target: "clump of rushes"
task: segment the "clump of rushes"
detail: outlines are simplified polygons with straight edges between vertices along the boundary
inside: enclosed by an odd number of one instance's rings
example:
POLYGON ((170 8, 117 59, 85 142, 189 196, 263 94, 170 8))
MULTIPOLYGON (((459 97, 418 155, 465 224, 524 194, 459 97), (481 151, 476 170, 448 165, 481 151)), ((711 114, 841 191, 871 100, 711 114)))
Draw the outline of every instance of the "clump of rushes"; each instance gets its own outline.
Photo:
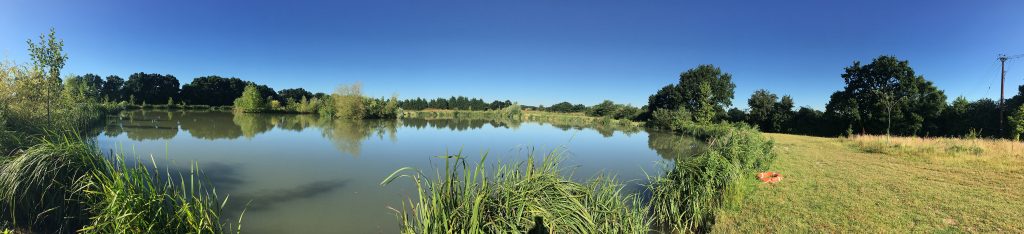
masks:
POLYGON ((649 232, 650 220, 647 215, 648 207, 644 206, 637 194, 623 195, 623 185, 616 182, 614 177, 600 176, 586 183, 573 182, 563 175, 564 171, 560 168, 561 154, 557 150, 543 157, 537 166, 532 152, 525 162, 495 165, 493 174, 487 174, 485 164, 486 154, 471 170, 461 154, 441 156, 445 161, 444 171, 436 170, 435 178, 429 178, 419 171, 408 167, 397 170, 380 183, 385 186, 400 177, 410 178, 417 187, 417 198, 404 204, 401 211, 396 210, 404 233, 522 233, 535 229, 543 228, 553 233, 645 233, 649 232))
POLYGON ((74 136, 64 136, 53 139, 44 139, 40 144, 33 146, 0 167, 0 223, 16 230, 50 233, 222 233, 233 227, 220 221, 220 213, 226 199, 220 201, 214 191, 198 178, 199 170, 193 165, 187 176, 180 174, 174 178, 168 169, 165 177, 161 177, 154 162, 152 170, 140 164, 128 165, 119 154, 108 160, 91 144, 74 136))
POLYGON ((749 126, 722 124, 686 124, 681 128, 672 130, 689 133, 697 137, 707 139, 709 143, 706 150, 695 156, 676 159, 671 168, 662 175, 650 178, 648 187, 652 195, 650 202, 652 214, 656 225, 674 232, 708 232, 714 223, 714 214, 723 208, 734 207, 742 201, 744 192, 749 186, 755 172, 766 169, 774 159, 773 142, 749 126))

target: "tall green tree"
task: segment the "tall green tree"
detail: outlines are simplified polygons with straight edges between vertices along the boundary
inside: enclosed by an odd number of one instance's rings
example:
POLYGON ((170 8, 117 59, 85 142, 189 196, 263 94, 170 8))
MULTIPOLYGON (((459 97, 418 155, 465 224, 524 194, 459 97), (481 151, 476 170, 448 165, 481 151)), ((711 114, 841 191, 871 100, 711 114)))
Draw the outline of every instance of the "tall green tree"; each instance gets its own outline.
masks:
MULTIPOLYGON (((206 76, 195 78, 189 83, 182 86, 181 91, 181 99, 189 104, 200 105, 220 106, 231 105, 235 99, 241 96, 247 86, 256 84, 233 77, 227 78, 215 76, 206 76)), ((262 92, 260 96, 265 97, 262 92)))
POLYGON ((846 69, 842 77, 846 85, 844 89, 833 94, 826 108, 829 116, 836 117, 839 126, 846 125, 853 129, 873 134, 923 135, 932 132, 937 132, 940 113, 945 107, 946 95, 922 76, 917 75, 906 60, 900 60, 892 56, 881 56, 864 66, 858 60, 846 69))
POLYGON ((966 120, 969 130, 980 136, 1002 136, 999 133, 999 107, 997 102, 988 98, 983 98, 970 103, 967 109, 968 114, 966 120))
POLYGON ((971 124, 967 121, 969 118, 969 112, 970 102, 961 95, 954 100, 950 106, 943 111, 942 115, 943 123, 942 122, 943 130, 941 134, 948 136, 965 136, 971 129, 971 124))
POLYGON ((177 96, 180 90, 179 82, 175 76, 169 74, 165 75, 152 73, 152 74, 139 72, 131 75, 124 85, 124 91, 126 95, 134 97, 136 103, 150 103, 148 104, 165 103, 170 98, 177 96))
POLYGON ((731 80, 731 74, 723 73, 719 68, 712 65, 701 65, 680 74, 678 83, 665 86, 649 98, 647 107, 649 112, 659 109, 677 110, 681 108, 686 110, 692 114, 697 121, 709 121, 715 116, 724 116, 725 108, 731 105, 735 87, 731 80))
POLYGON ((106 77, 102 87, 102 93, 105 98, 109 101, 115 102, 124 100, 124 91, 123 93, 124 80, 120 77, 115 75, 111 75, 106 77))
POLYGON ((99 94, 96 88, 91 86, 90 82, 83 76, 72 76, 64 81, 63 92, 66 95, 73 95, 75 98, 86 99, 94 101, 99 99, 99 94))
POLYGON ((302 88, 294 88, 292 89, 283 89, 278 92, 281 98, 287 101, 299 101, 304 97, 308 99, 313 97, 312 93, 302 88))
POLYGON ((824 117, 824 113, 818 110, 813 109, 809 107, 801 107, 794 115, 790 125, 793 133, 808 135, 829 135, 830 133, 823 127, 828 125, 828 123, 824 117))
POLYGON ((98 100, 102 99, 102 87, 104 82, 98 75, 92 74, 87 74, 82 76, 75 76, 65 81, 65 85, 64 89, 73 89, 71 90, 65 90, 67 94, 70 93, 92 100, 98 100))
POLYGON ((749 111, 747 117, 748 122, 760 126, 762 131, 773 131, 777 129, 777 127, 773 127, 772 119, 775 111, 775 104, 779 98, 775 95, 763 89, 755 91, 748 100, 749 111))
POLYGON ((759 126, 762 131, 773 132, 789 132, 790 124, 794 114, 792 111, 794 104, 792 99, 789 95, 783 96, 781 100, 774 94, 764 89, 761 89, 754 92, 748 101, 748 105, 750 109, 747 118, 749 123, 759 126))
POLYGON ((27 41, 28 47, 33 64, 33 68, 40 74, 40 78, 43 79, 43 87, 40 87, 44 93, 46 100, 47 125, 52 123, 52 116, 53 102, 61 91, 61 83, 60 74, 69 56, 63 50, 63 40, 56 38, 55 28, 51 28, 49 34, 40 34, 38 45, 30 39, 27 41))

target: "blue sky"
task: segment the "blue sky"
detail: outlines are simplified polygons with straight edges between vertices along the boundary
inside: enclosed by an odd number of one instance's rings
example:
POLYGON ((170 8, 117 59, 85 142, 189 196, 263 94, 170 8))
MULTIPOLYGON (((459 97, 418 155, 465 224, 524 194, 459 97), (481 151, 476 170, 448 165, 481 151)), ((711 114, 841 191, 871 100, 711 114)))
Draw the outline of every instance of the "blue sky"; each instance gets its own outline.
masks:
MULTIPOLYGON (((203 75, 231 76, 266 84, 276 89, 299 87, 327 93, 339 84, 362 81, 365 93, 378 97, 398 93, 402 98, 460 95, 489 99, 509 99, 532 105, 550 105, 563 100, 591 105, 605 99, 641 106, 660 87, 677 81, 679 73, 700 64, 713 64, 732 74, 737 87, 734 105, 745 109, 747 98, 756 88, 793 96, 797 105, 823 109, 831 93, 843 87, 841 72, 855 60, 868 61, 884 53, 908 60, 915 71, 936 83, 949 97, 998 98, 998 53, 1024 54, 1024 1, 712 1, 506 1, 104 1, 8 0, 0 10, 0 50, 7 59, 29 63, 25 41, 55 26, 70 56, 65 73, 127 76, 135 72, 173 74, 184 83, 203 75)), ((1024 82, 1023 59, 1008 64, 1008 97, 1024 82)))

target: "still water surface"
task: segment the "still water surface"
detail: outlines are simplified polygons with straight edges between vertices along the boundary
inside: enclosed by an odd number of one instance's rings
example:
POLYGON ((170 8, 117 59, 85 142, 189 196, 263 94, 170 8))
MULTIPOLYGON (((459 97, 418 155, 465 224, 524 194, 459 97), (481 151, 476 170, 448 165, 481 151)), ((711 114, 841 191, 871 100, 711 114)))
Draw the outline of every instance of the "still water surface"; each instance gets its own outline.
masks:
POLYGON ((565 161, 562 165, 571 169, 573 177, 581 181, 601 173, 613 174, 630 186, 626 189, 637 189, 645 180, 645 173, 658 173, 667 160, 693 153, 695 140, 671 134, 640 129, 619 129, 604 127, 575 126, 571 123, 550 123, 483 120, 420 119, 347 121, 322 119, 312 115, 266 114, 239 114, 215 111, 127 111, 111 117, 96 139, 103 151, 121 151, 147 160, 152 156, 160 166, 188 168, 190 161, 198 163, 221 196, 230 195, 226 216, 234 219, 248 201, 253 201, 244 214, 243 229, 247 233, 396 233, 398 229, 395 213, 387 207, 401 208, 401 201, 416 193, 411 181, 400 181, 381 188, 380 181, 398 168, 410 166, 429 172, 444 164, 433 156, 460 152, 475 163, 484 153, 488 154, 487 164, 523 160, 531 151, 541 154, 560 149, 564 151, 565 161))

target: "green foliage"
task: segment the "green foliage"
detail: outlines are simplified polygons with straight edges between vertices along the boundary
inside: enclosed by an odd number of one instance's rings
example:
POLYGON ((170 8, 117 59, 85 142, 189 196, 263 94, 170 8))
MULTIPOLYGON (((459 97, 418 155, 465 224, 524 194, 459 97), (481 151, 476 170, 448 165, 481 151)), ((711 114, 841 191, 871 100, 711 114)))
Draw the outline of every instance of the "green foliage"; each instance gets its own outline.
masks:
POLYGON ((333 101, 334 109, 334 118, 351 119, 363 119, 366 115, 366 104, 361 91, 361 83, 356 83, 352 85, 340 85, 331 96, 333 101))
POLYGON ((971 128, 976 126, 965 120, 971 119, 969 112, 971 104, 967 99, 962 96, 960 96, 953 100, 951 105, 942 112, 943 128, 942 133, 948 136, 965 136, 971 128))
POLYGON ((397 117, 401 110, 399 107, 397 96, 393 96, 389 99, 382 98, 378 99, 370 98, 364 98, 364 105, 366 108, 366 112, 363 118, 372 119, 393 119, 397 117))
POLYGON ((620 107, 610 100, 605 100, 598 104, 591 107, 587 115, 598 117, 609 116, 614 115, 618 111, 618 107, 620 107))
POLYGON ((498 164, 490 175, 485 164, 486 154, 471 170, 461 154, 440 156, 446 161, 443 171, 438 170, 433 178, 427 177, 424 173, 408 167, 397 170, 380 183, 385 186, 397 178, 405 177, 411 179, 417 186, 418 196, 399 211, 398 217, 404 233, 524 233, 538 225, 541 219, 546 229, 561 233, 648 233, 650 221, 638 194, 622 195, 623 184, 616 183, 614 177, 600 176, 586 183, 575 182, 566 177, 561 166, 561 154, 556 151, 543 157, 543 161, 537 166, 532 152, 525 162, 498 164))
POLYGON ((399 102, 399 107, 405 110, 443 109, 452 110, 498 110, 512 105, 512 102, 508 100, 502 101, 495 100, 489 104, 484 101, 485 100, 474 98, 469 98, 462 96, 453 96, 449 98, 438 98, 429 100, 421 98, 403 100, 399 102))
POLYGON ((586 112, 588 109, 585 105, 581 104, 572 105, 574 104, 567 102, 561 102, 547 108, 546 110, 548 111, 565 113, 580 112, 586 112))
POLYGON ((790 122, 794 114, 792 110, 794 104, 792 98, 788 96, 784 96, 779 101, 776 95, 771 93, 766 90, 761 89, 754 92, 748 101, 748 105, 750 110, 746 120, 750 123, 759 126, 762 131, 771 132, 791 132, 790 122))
POLYGON ((647 123, 648 127, 669 130, 679 129, 693 120, 692 116, 689 112, 682 108, 681 108, 674 111, 666 109, 658 109, 653 112, 650 119, 647 123))
POLYGON ((672 167, 660 176, 649 178, 650 183, 648 187, 652 195, 650 204, 655 224, 671 228, 673 232, 707 232, 714 225, 715 215, 720 209, 738 206, 749 187, 754 174, 767 168, 774 160, 773 142, 755 129, 744 124, 701 124, 689 121, 684 121, 671 130, 707 140, 707 149, 692 157, 677 158, 672 167))
POLYGON ((801 107, 795 114, 789 124, 791 132, 799 134, 823 136, 826 135, 835 134, 826 131, 826 126, 830 124, 825 117, 824 113, 818 110, 813 109, 809 107, 801 107))
POLYGON ((602 102, 587 109, 589 109, 587 114, 590 116, 599 117, 606 117, 614 119, 634 119, 642 113, 640 109, 629 105, 617 104, 609 100, 606 100, 602 102))
POLYGON ((939 115, 945 107, 946 95, 922 76, 916 75, 907 61, 898 59, 892 56, 880 56, 867 65, 862 65, 856 60, 852 66, 846 68, 842 76, 846 84, 845 88, 833 95, 826 108, 828 114, 836 118, 838 125, 851 125, 856 129, 862 129, 865 133, 874 134, 893 133, 903 135, 919 135, 937 131, 939 115))
POLYGON ((68 78, 65 82, 63 92, 72 94, 94 101, 102 100, 103 95, 102 90, 103 81, 97 75, 91 74, 87 74, 83 76, 75 76, 68 78))
POLYGON ((1011 139, 1017 140, 1021 140, 1021 136, 1024 135, 1024 106, 1018 106, 1016 110, 1012 112, 1008 118, 1008 127, 1011 139))
POLYGON ((658 109, 676 110, 682 108, 693 114, 694 118, 701 122, 711 122, 718 113, 725 113, 725 107, 730 106, 734 94, 735 84, 732 83, 730 74, 724 73, 718 68, 712 65, 701 65, 696 68, 681 73, 678 84, 671 84, 660 89, 657 93, 649 97, 647 112, 652 112, 658 109))
POLYGON ((742 110, 739 109, 734 107, 729 109, 726 114, 726 119, 730 122, 746 122, 748 118, 748 114, 742 110))
POLYGON ((296 88, 292 89, 281 89, 278 93, 283 100, 288 101, 293 101, 297 102, 302 99, 314 98, 314 96, 312 93, 302 88, 296 88))
MULTIPOLYGON (((234 100, 241 96, 247 86, 254 83, 242 80, 238 78, 225 78, 218 76, 206 76, 193 79, 190 83, 183 85, 181 89, 181 99, 191 104, 218 106, 232 105, 234 100)), ((266 95, 261 94, 260 97, 265 97, 266 95)))
POLYGON ((243 92, 241 96, 234 100, 234 106, 235 110, 247 113, 260 112, 264 111, 269 109, 269 105, 265 99, 261 97, 259 91, 255 85, 250 84, 245 87, 243 92))
POLYGON ((110 102, 118 102, 123 101, 126 99, 123 88, 124 88, 124 80, 118 76, 112 75, 107 77, 103 84, 101 93, 105 99, 110 102))
POLYGON ((288 103, 286 103, 285 107, 285 111, 297 113, 315 113, 319 110, 320 102, 321 102, 319 98, 313 97, 311 100, 304 96, 297 100, 288 99, 288 103))
MULTIPOLYGON (((127 95, 133 97, 131 103, 164 103, 170 98, 177 96, 180 89, 179 82, 175 76, 171 75, 152 74, 139 72, 132 74, 124 84, 123 91, 127 95)), ((197 103, 190 100, 189 103, 197 103)))
MULTIPOLYGON (((4 116, 8 130, 15 131, 30 135, 43 133, 47 129, 81 129, 101 121, 104 114, 108 111, 93 98, 87 98, 80 88, 65 88, 58 84, 53 88, 40 88, 48 85, 48 81, 42 77, 38 70, 14 65, 9 62, 2 62, 0 66, 0 106, 3 106, 4 116), (50 90, 64 90, 58 95, 50 94, 50 90)), ((74 79, 69 79, 69 83, 76 84, 82 84, 74 79)))

